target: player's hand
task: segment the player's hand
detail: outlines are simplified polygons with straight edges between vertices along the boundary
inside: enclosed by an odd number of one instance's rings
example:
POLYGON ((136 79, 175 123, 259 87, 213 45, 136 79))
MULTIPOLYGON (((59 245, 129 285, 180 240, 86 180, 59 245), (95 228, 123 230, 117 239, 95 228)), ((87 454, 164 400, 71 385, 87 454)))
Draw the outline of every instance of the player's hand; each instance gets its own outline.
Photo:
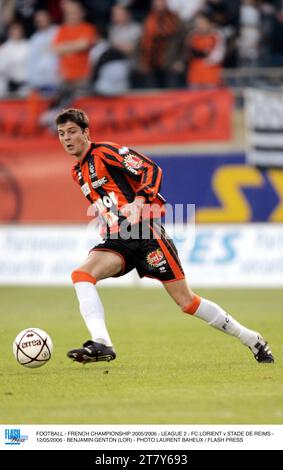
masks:
POLYGON ((120 209, 121 214, 126 217, 130 224, 135 224, 139 222, 141 218, 142 209, 145 201, 145 198, 137 196, 133 202, 125 205, 120 209))

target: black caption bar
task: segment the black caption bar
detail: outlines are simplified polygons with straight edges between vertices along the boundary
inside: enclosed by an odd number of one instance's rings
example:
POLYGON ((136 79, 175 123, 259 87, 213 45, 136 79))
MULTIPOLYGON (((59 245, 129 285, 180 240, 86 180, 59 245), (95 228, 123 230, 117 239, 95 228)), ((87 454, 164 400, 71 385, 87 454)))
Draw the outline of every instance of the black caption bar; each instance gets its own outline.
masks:
MULTIPOLYGON (((52 464, 52 468, 73 469, 79 470, 84 469, 90 470, 94 469, 98 470, 112 467, 122 469, 142 469, 146 466, 158 465, 162 468, 179 468, 180 470, 186 468, 192 468, 199 469, 203 465, 218 468, 225 467, 232 462, 234 466, 238 464, 242 466, 250 458, 253 463, 253 468, 258 465, 263 466, 266 458, 266 463, 270 462, 270 451, 246 450, 196 450, 188 451, 174 450, 170 451, 138 450, 113 451, 109 450, 100 451, 70 450, 64 450, 60 451, 54 450, 15 450, 1 451, 1 458, 9 462, 9 468, 12 468, 12 464, 19 464, 20 468, 24 468, 32 462, 44 462, 45 469, 48 464, 52 464)), ((279 451, 272 451, 276 453, 279 451)))

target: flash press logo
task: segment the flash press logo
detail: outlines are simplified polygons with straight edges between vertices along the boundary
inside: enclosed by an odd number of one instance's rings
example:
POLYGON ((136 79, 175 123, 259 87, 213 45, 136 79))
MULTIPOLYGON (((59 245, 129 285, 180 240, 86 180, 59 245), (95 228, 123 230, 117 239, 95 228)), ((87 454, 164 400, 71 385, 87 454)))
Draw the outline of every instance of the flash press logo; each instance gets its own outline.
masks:
POLYGON ((21 435, 20 429, 16 428, 12 428, 14 429, 5 429, 5 444, 8 445, 19 445, 28 440, 28 436, 26 435, 21 435))

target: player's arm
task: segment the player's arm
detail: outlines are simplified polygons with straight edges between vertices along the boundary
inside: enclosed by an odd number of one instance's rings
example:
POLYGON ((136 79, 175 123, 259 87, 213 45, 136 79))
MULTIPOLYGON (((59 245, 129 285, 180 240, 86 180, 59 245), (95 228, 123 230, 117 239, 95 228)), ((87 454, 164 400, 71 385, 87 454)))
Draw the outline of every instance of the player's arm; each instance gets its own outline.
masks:
POLYGON ((130 176, 134 180, 139 183, 136 190, 136 196, 133 202, 125 205, 121 210, 121 212, 131 223, 135 223, 140 220, 143 204, 152 202, 158 193, 161 184, 162 170, 157 164, 147 157, 132 150, 122 147, 114 146, 109 144, 104 146, 103 151, 103 159, 110 165, 117 167, 130 176))
MULTIPOLYGON (((137 223, 141 218, 142 210, 144 203, 150 203, 156 196, 160 188, 162 172, 161 168, 157 166, 154 162, 141 155, 132 154, 137 158, 141 158, 142 165, 139 169, 138 174, 140 177, 140 183, 136 191, 136 196, 133 202, 125 205, 121 210, 121 213, 126 217, 131 224, 137 223)), ((131 169, 126 168, 125 172, 131 173, 131 169)))
POLYGON ((136 192, 136 196, 144 198, 144 202, 149 203, 153 201, 158 193, 161 185, 162 170, 158 165, 149 158, 133 150, 124 147, 114 146, 114 144, 104 144, 100 150, 100 155, 107 165, 118 167, 122 171, 129 175, 134 180, 139 183, 136 192))

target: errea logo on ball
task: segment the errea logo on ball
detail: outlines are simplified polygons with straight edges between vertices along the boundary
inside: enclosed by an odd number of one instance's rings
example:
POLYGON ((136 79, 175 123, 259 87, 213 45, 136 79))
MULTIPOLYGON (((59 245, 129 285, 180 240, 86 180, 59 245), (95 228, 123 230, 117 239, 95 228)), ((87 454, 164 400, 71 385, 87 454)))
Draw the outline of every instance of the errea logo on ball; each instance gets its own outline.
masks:
POLYGON ((19 445, 28 440, 28 436, 26 435, 21 435, 21 432, 19 428, 7 428, 9 429, 5 429, 5 445, 19 445))
POLYGON ((39 346, 43 343, 42 342, 41 340, 31 340, 33 341, 23 342, 22 343, 22 348, 25 348, 33 346, 39 346))

